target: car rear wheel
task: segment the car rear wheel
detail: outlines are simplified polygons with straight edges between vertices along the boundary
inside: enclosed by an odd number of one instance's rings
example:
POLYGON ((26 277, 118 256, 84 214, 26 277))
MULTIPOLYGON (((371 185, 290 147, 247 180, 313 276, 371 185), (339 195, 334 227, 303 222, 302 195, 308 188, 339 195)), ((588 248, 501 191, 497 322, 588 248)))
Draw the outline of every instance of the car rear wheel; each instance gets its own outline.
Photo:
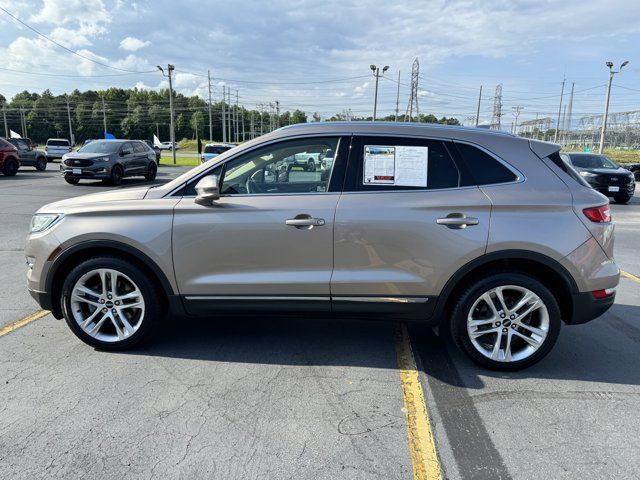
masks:
POLYGON ((497 273, 480 279, 464 290, 458 298, 452 310, 451 327, 452 336, 457 345, 475 362, 482 366, 495 370, 512 371, 528 367, 538 362, 547 355, 555 343, 560 332, 561 314, 557 301, 545 285, 536 279, 522 273, 497 273))
POLYGON ((153 284, 146 274, 134 265, 117 257, 98 257, 84 261, 71 270, 63 285, 61 302, 65 319, 74 334, 84 342, 96 348, 107 350, 119 350, 133 347, 149 337, 153 326, 161 316, 160 298, 153 284))
POLYGON ((14 176, 16 175, 19 168, 19 165, 17 160, 13 158, 7 158, 9 159, 5 159, 4 165, 2 169, 2 173, 6 176, 14 176))
POLYGON ((47 167, 47 162, 48 164, 46 157, 38 157, 35 164, 35 167, 37 171, 45 171, 47 167))
POLYGON ((623 194, 621 195, 616 195, 613 197, 615 202, 625 204, 629 202, 631 198, 631 196, 627 194, 623 194))
POLYGON ((65 181, 69 184, 73 185, 77 185, 78 184, 80 180, 79 178, 69 177, 65 177, 65 181))
POLYGON ((151 181, 155 180, 157 173, 157 166, 155 162, 153 162, 148 165, 148 170, 145 176, 145 180, 151 181))
POLYGON ((120 185, 122 181, 124 175, 122 167, 119 165, 115 165, 112 169, 110 179, 110 183, 113 185, 120 185))

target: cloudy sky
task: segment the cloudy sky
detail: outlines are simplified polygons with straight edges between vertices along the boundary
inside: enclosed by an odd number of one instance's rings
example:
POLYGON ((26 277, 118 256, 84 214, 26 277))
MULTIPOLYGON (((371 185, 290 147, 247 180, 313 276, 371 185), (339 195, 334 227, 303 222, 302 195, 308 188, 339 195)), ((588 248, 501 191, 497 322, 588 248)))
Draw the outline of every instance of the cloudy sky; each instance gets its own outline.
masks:
POLYGON ((349 107, 357 115, 371 115, 375 82, 368 65, 391 66, 379 86, 379 112, 390 115, 395 110, 398 73, 400 69, 400 112, 406 109, 412 61, 417 57, 420 63, 419 94, 420 111, 465 119, 475 114, 479 85, 484 85, 481 119, 490 120, 494 89, 499 82, 503 85, 504 121, 512 121, 512 106, 524 106, 520 119, 556 115, 563 76, 567 78, 566 91, 575 82, 574 116, 597 114, 603 109, 607 72, 604 61, 631 62, 615 79, 612 100, 613 111, 640 110, 640 2, 636 0, 503 0, 357 1, 341 0, 197 1, 57 0, 0 0, 0 7, 60 45, 45 39, 0 9, 0 92, 8 98, 21 90, 41 91, 47 87, 57 94, 76 89, 99 89, 111 86, 153 88, 167 86, 156 65, 176 64, 175 88, 186 94, 207 95, 207 69, 212 71, 215 98, 221 98, 222 85, 229 85, 247 107, 278 100, 284 109, 297 108, 327 116, 349 107))

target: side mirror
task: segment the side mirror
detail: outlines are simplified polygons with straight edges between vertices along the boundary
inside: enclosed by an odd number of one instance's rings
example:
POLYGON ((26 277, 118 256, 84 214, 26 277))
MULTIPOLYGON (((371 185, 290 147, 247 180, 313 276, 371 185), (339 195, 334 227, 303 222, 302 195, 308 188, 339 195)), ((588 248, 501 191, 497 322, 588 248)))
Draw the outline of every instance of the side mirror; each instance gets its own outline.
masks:
POLYGON ((198 204, 204 206, 211 206, 214 202, 220 198, 218 183, 218 177, 214 175, 210 175, 203 178, 196 184, 195 188, 197 195, 194 201, 198 204))

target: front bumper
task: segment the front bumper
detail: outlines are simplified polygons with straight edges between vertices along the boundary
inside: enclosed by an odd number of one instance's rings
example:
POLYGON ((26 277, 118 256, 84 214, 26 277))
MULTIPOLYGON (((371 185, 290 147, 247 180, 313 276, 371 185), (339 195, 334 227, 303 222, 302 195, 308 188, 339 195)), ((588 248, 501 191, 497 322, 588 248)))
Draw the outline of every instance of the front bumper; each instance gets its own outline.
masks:
POLYGON ((68 166, 61 162, 60 169, 62 176, 70 178, 89 179, 106 179, 110 178, 111 168, 109 165, 93 165, 89 167, 74 167, 68 166), (79 171, 81 173, 74 173, 74 170, 79 171))
POLYGON ((636 182, 632 181, 628 183, 623 185, 613 185, 598 183, 589 183, 590 186, 600 193, 606 196, 610 197, 621 194, 626 194, 630 196, 634 196, 635 187, 635 183, 636 182), (610 187, 618 187, 620 191, 616 192, 610 191, 610 187))
POLYGON ((570 319, 565 319, 566 323, 572 325, 583 324, 595 319, 603 314, 614 304, 615 298, 615 294, 602 299, 598 299, 594 298, 591 292, 572 293, 573 307, 572 315, 570 319))

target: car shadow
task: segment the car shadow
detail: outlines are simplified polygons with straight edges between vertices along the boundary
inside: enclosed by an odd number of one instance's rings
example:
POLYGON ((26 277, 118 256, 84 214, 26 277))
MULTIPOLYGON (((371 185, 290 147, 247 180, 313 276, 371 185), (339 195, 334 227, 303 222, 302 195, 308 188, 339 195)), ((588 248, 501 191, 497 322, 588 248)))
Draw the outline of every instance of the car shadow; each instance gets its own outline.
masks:
MULTIPOLYGON (((396 322, 301 318, 261 317, 243 318, 235 317, 208 319, 184 319, 163 323, 151 345, 126 353, 131 354, 219 362, 300 365, 348 366, 391 369, 398 369, 393 335, 400 324, 396 322)), ((438 336, 431 329, 415 325, 408 326, 412 343, 418 362, 418 366, 429 377, 446 384, 467 389, 483 389, 486 378, 519 379, 550 379, 640 386, 640 307, 631 305, 616 305, 602 317, 585 325, 575 326, 563 326, 558 342, 550 354, 538 364, 522 371, 505 373, 488 370, 477 366, 458 350, 446 336, 438 336)))

